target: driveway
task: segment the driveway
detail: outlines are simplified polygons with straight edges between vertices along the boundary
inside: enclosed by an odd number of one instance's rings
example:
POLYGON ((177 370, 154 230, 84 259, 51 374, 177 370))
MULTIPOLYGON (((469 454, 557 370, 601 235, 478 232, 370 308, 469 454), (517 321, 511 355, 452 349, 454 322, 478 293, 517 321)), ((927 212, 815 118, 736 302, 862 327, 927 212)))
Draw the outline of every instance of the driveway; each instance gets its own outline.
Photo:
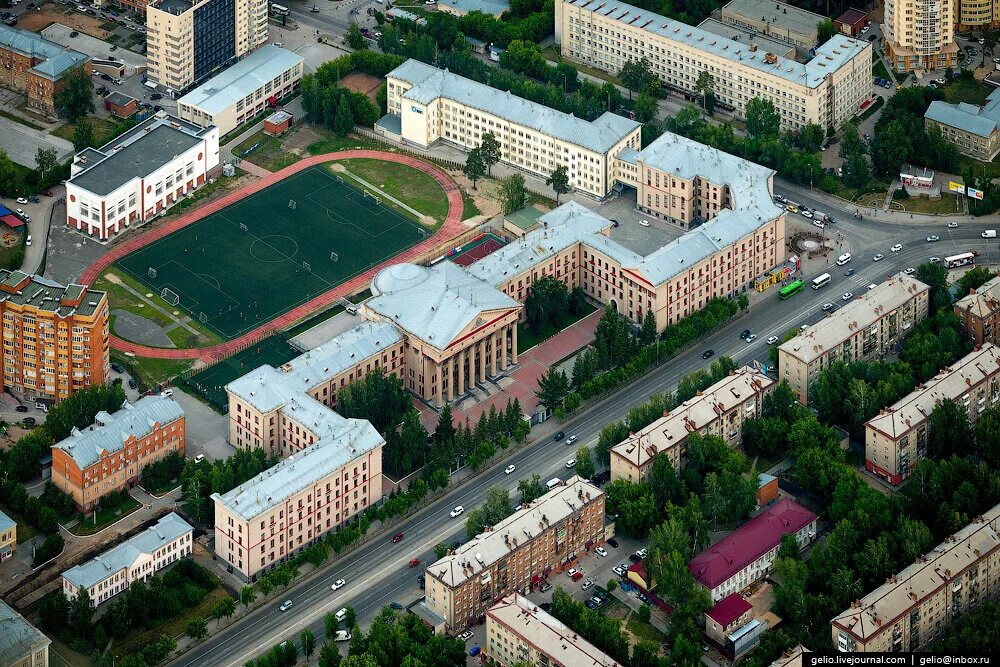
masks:
POLYGON ((35 156, 39 148, 56 150, 58 162, 63 162, 73 154, 73 146, 71 142, 59 138, 10 120, 4 117, 0 117, 0 146, 14 162, 33 169, 36 167, 35 156))

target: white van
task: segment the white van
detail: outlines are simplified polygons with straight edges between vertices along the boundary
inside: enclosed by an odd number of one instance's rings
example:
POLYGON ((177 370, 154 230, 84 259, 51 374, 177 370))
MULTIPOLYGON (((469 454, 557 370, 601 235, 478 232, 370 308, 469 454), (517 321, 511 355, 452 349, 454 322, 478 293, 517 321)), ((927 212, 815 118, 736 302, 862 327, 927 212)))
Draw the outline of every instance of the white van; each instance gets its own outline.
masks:
POLYGON ((988 229, 982 232, 982 238, 997 238, 997 231, 994 229, 988 229))
POLYGON ((842 266, 851 261, 852 257, 850 253, 844 253, 837 259, 836 263, 838 266, 842 266))
POLYGON ((551 490, 562 483, 562 480, 559 478, 553 478, 546 483, 547 489, 551 490))
POLYGON ((346 618, 347 612, 347 608, 342 608, 336 612, 335 616, 338 622, 342 622, 346 618))

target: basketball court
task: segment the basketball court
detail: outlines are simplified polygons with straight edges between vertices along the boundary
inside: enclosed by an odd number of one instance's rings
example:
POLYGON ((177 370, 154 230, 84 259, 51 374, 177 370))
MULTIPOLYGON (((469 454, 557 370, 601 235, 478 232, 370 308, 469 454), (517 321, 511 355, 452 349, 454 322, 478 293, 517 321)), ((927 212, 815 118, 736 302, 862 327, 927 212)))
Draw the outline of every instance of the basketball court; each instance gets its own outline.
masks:
POLYGON ((456 264, 463 267, 467 267, 502 248, 505 244, 501 238, 492 233, 486 233, 459 247, 453 249, 447 254, 447 258, 456 264))
POLYGON ((118 260, 115 266, 149 287, 167 301, 227 339, 237 337, 419 243, 429 232, 385 205, 377 194, 351 186, 325 166, 317 165, 301 171, 223 209, 140 248, 118 260))

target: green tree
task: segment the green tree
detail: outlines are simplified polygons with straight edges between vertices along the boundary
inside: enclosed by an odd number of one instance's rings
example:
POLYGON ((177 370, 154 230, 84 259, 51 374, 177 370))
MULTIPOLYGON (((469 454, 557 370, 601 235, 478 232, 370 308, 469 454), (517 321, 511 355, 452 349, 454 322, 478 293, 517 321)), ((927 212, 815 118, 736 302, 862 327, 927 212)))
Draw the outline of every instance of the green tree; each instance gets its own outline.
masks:
POLYGON ((342 659, 341 655, 336 645, 330 641, 326 641, 319 652, 318 661, 319 667, 339 667, 341 663, 342 659))
POLYGON ((486 170, 486 166, 483 160, 481 149, 477 147, 472 149, 468 154, 466 162, 463 171, 465 175, 472 183, 473 190, 475 190, 477 181, 481 179, 485 174, 486 170))
POLYGON ((54 105, 59 115, 73 123, 85 117, 95 111, 95 107, 91 77, 83 66, 78 66, 63 74, 61 78, 62 88, 54 97, 54 105))
POLYGON ((655 500, 649 487, 645 482, 630 482, 626 480, 617 480, 610 483, 605 489, 607 513, 618 515, 617 524, 624 533, 641 538, 645 537, 649 531, 658 521, 659 515, 655 500))
POLYGON ((777 138, 780 127, 780 117, 771 101, 755 97, 746 104, 745 121, 747 134, 753 139, 760 139, 777 138))
POLYGON ((38 147, 35 158, 36 168, 40 180, 44 179, 46 173, 50 171, 58 165, 57 154, 55 150, 38 147))
POLYGON ((638 339, 641 345, 646 346, 650 345, 656 340, 657 328, 655 316, 652 310, 647 310, 644 316, 640 330, 638 335, 638 339))
POLYGON ((558 165, 551 173, 546 180, 546 184, 552 188, 556 195, 556 204, 558 207, 560 195, 568 193, 571 189, 567 167, 564 165, 558 165))
POLYGON ((579 476, 585 479, 590 479, 595 475, 595 470, 590 450, 585 444, 578 449, 576 454, 575 473, 579 476))
POLYGON ((854 188, 864 188, 868 183, 870 176, 868 163, 865 157, 858 150, 849 155, 843 167, 843 182, 848 186, 854 188))
POLYGON ((648 624, 650 620, 651 615, 651 611, 648 605, 642 603, 636 612, 636 616, 637 620, 641 623, 648 624))
POLYGON ((650 86, 650 82, 654 80, 655 76, 651 71, 649 62, 644 58, 640 60, 628 60, 618 72, 618 77, 629 91, 629 100, 631 100, 632 93, 638 91, 647 90, 650 86))
POLYGON ((711 73, 706 70, 699 74, 695 84, 695 90, 701 94, 702 100, 702 106, 709 115, 713 112, 715 103, 714 86, 715 81, 711 73))
POLYGON ((569 380, 564 371, 556 367, 552 367, 538 379, 538 389, 535 393, 540 403, 544 405, 550 410, 554 410, 562 405, 562 403, 569 391, 569 380))
POLYGON ((92 628, 92 621, 94 609, 87 589, 81 586, 78 591, 77 595, 70 601, 69 618, 69 624, 78 637, 88 637, 92 628))
POLYGON ((808 122, 801 129, 799 133, 799 144, 802 150, 811 153, 817 152, 823 143, 826 134, 822 126, 812 122, 808 122))
POLYGON ((220 620, 223 618, 231 618, 235 613, 235 600, 229 596, 220 600, 212 609, 211 616, 220 620))
POLYGON ((864 147, 859 134, 857 123, 848 121, 850 122, 845 123, 841 130, 841 136, 838 148, 838 156, 845 159, 855 153, 864 153, 864 147))
POLYGON ((836 26, 833 21, 828 18, 824 18, 817 23, 817 46, 822 45, 838 33, 836 26))
POLYGON ((932 313, 944 308, 951 308, 951 298, 948 288, 948 271, 942 264, 928 262, 918 266, 913 277, 930 286, 929 301, 930 309, 932 313))
POLYGON ((875 173, 884 176, 897 176, 901 166, 910 159, 913 147, 913 137, 900 120, 893 120, 885 124, 880 123, 876 125, 871 144, 871 156, 875 173))
POLYGON ((240 601, 248 611, 250 606, 254 601, 256 597, 256 592, 252 586, 243 586, 240 591, 240 601))
POLYGON ((207 635, 207 622, 202 618, 195 618, 190 620, 189 620, 186 626, 186 634, 197 641, 201 639, 207 635))
POLYGON ((997 275, 987 267, 983 266, 972 268, 957 280, 958 289, 957 298, 961 298, 970 293, 970 291, 977 289, 997 275))
POLYGON ((302 651, 307 660, 313 654, 315 647, 315 634, 308 628, 303 628, 300 634, 300 638, 302 647, 302 651))
POLYGON ((96 146, 96 141, 91 123, 87 119, 81 118, 76 122, 74 130, 73 141, 74 149, 78 151, 91 147, 96 146))
POLYGON ((501 145, 492 132, 488 132, 483 135, 479 148, 482 158, 487 170, 487 174, 491 176, 491 170, 492 166, 498 163, 502 158, 501 145))
POLYGON ((644 91, 638 95, 634 104, 634 111, 637 121, 644 124, 653 121, 656 117, 659 110, 657 99, 652 95, 644 91))
POLYGON ((367 42, 358 25, 354 23, 350 23, 346 37, 346 41, 349 47, 354 50, 367 49, 367 42))
POLYGON ((943 399, 933 409, 928 423, 927 446, 928 455, 940 459, 949 458, 953 455, 965 456, 972 452, 974 440, 967 410, 950 399, 943 399))
POLYGON ((525 178, 519 173, 513 173, 503 178, 500 182, 500 186, 497 192, 497 198, 505 215, 510 214, 522 208, 526 205, 527 196, 525 186, 525 178))
POLYGON ((336 108, 336 112, 333 121, 332 129, 339 137, 345 137, 353 130, 355 123, 348 96, 342 95, 339 103, 336 108))
POLYGON ((534 474, 529 478, 524 478, 519 481, 517 488, 521 495, 520 504, 524 506, 545 494, 546 490, 542 483, 538 474, 534 474))

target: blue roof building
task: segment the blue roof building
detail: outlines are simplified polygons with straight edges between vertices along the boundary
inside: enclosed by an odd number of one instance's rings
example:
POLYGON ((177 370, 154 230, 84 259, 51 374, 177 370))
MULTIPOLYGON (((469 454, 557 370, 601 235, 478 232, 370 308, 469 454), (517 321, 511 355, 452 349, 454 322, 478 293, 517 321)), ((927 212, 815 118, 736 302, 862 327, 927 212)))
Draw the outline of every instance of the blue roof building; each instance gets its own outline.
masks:
POLYGON ((32 32, 18 29, 0 24, 0 59, 10 68, 13 62, 16 69, 23 67, 27 70, 27 77, 7 77, 3 79, 5 87, 27 95, 28 106, 50 114, 54 113, 54 98, 60 87, 59 83, 64 75, 74 67, 84 64, 88 60, 86 55, 47 40, 32 32))
POLYGON ((925 113, 925 125, 929 128, 933 126, 938 128, 946 138, 952 141, 960 152, 976 159, 988 162, 993 160, 1000 152, 1000 89, 992 92, 987 98, 986 104, 982 107, 966 103, 950 104, 943 101, 933 101, 925 113))

